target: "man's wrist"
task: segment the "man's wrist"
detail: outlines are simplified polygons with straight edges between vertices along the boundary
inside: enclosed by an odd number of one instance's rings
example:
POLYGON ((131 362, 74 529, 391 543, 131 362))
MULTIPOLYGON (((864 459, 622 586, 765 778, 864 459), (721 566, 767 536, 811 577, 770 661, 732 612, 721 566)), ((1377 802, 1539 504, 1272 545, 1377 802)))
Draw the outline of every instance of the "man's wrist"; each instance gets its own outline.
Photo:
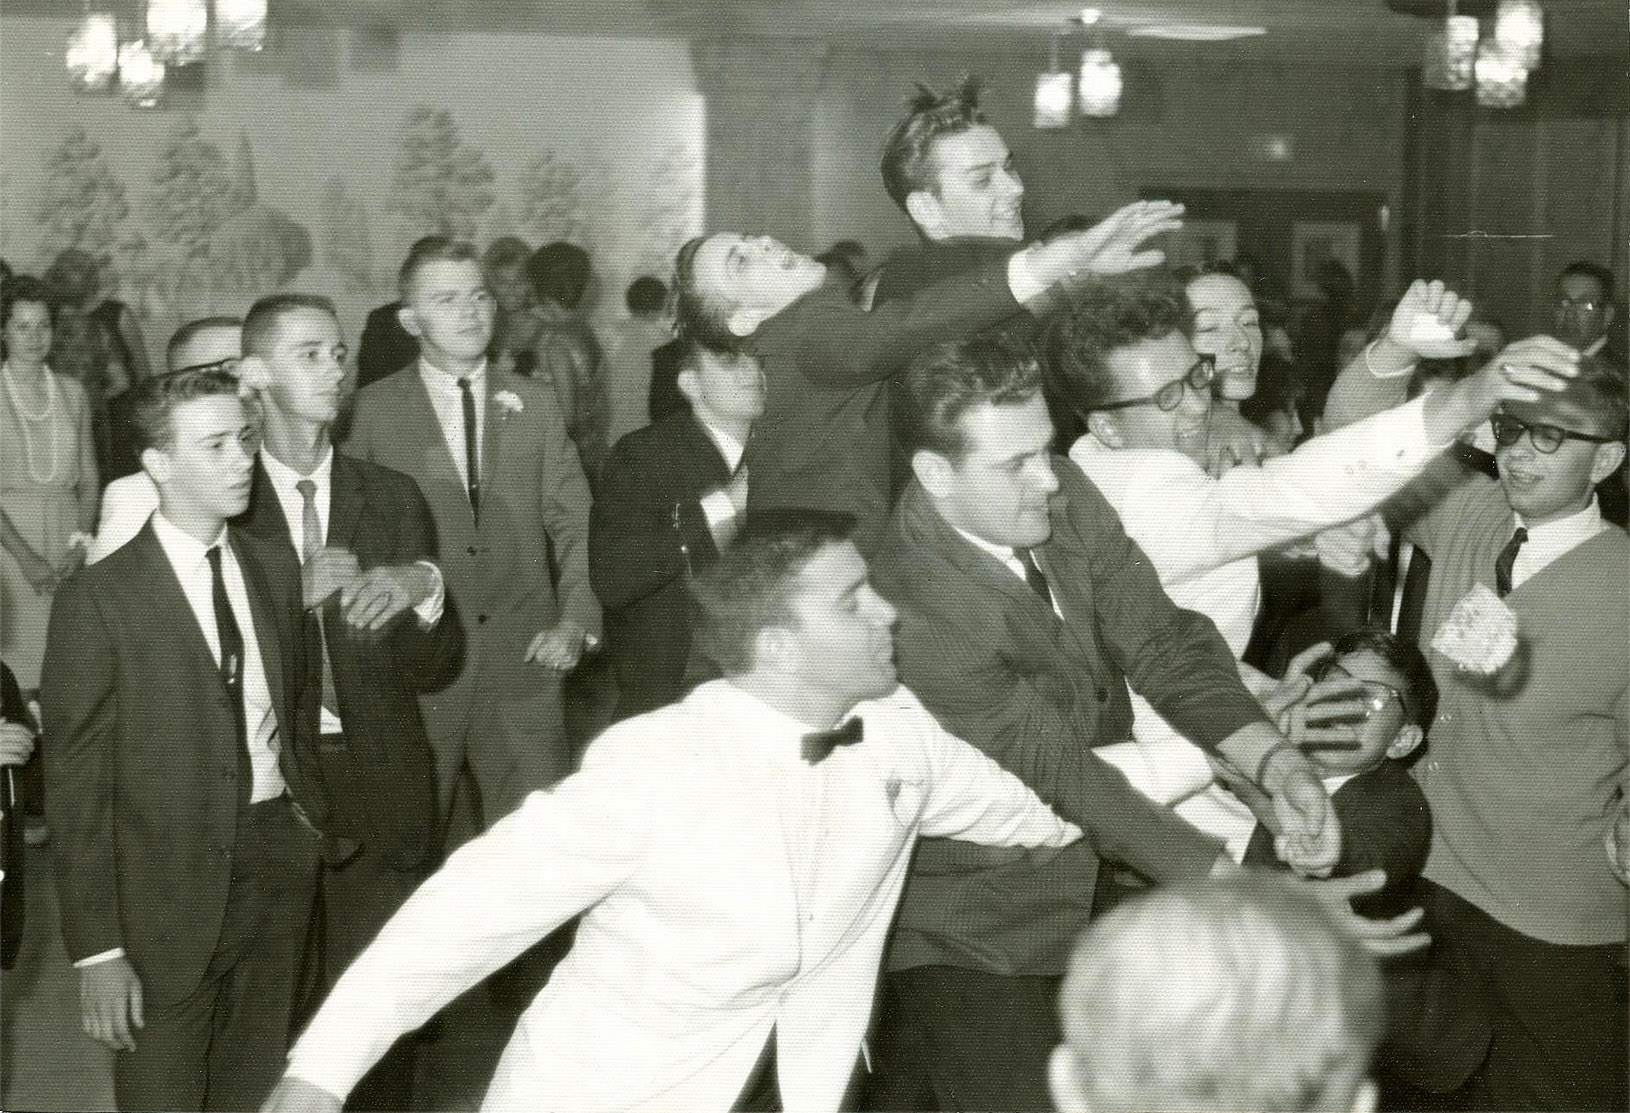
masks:
POLYGON ((1418 355, 1411 349, 1386 336, 1382 336, 1365 347, 1363 354, 1366 367, 1372 377, 1380 379, 1402 378, 1412 372, 1419 361, 1418 355))
POLYGON ((1256 765, 1252 781, 1272 795, 1277 795, 1295 770, 1308 768, 1307 758, 1290 740, 1281 740, 1265 750, 1256 765), (1295 755, 1294 759, 1285 758, 1286 753, 1295 755))

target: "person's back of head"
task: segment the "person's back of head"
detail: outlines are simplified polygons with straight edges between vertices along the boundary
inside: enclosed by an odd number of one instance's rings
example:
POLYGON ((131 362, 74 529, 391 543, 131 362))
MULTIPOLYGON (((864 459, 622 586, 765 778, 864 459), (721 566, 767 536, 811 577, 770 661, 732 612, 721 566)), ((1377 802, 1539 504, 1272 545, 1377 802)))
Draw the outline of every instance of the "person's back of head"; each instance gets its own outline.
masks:
POLYGON ((63 303, 81 310, 88 310, 100 287, 100 269, 95 260, 88 253, 75 249, 67 249, 58 254, 45 275, 45 280, 53 289, 63 303))
POLYGON ((227 316, 209 316, 184 323, 172 335, 166 348, 166 370, 171 373, 208 366, 224 366, 237 360, 242 354, 241 338, 243 323, 239 318, 227 316))
POLYGON ((662 281, 650 275, 642 275, 631 282, 625 293, 625 305, 633 317, 654 317, 664 312, 668 298, 668 289, 662 281))
POLYGON ((1054 1051, 1048 1075, 1056 1106, 1065 1111, 1339 1111, 1372 1109, 1376 1091, 1366 1075, 1383 1026, 1380 977, 1375 962, 1338 928, 1317 900, 1291 882, 1255 874, 1162 887, 1094 922, 1079 939, 1058 1001, 1065 1041, 1054 1051))
POLYGON ((540 300, 551 301, 566 309, 577 309, 587 287, 591 270, 590 258, 586 250, 576 245, 563 242, 556 242, 541 247, 531 255, 527 267, 534 291, 540 300))

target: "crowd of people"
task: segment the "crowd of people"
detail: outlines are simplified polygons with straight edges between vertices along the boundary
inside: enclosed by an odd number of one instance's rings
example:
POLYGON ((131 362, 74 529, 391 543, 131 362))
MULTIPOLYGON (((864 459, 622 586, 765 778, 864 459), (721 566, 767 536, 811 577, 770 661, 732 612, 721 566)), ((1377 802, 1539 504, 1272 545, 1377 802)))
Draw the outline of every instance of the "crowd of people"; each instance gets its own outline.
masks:
POLYGON ((815 259, 762 235, 715 230, 678 251, 671 281, 634 280, 617 333, 601 340, 588 316, 591 258, 580 246, 422 237, 400 265, 399 299, 369 315, 354 362, 332 301, 287 290, 177 330, 156 373, 128 306, 96 301, 95 261, 64 256, 45 280, 4 274, 0 497, 5 809, 50 856, 85 1032, 113 1049, 120 1109, 415 1109, 416 1058, 447 1004, 481 982, 515 1024, 483 1109, 1601 1110, 1630 1107, 1626 959, 1630 874, 1630 541, 1625 534, 1626 374, 1610 271, 1581 261, 1558 277, 1554 328, 1510 342, 1459 292, 1425 275, 1360 326, 1328 299, 1319 329, 1287 329, 1254 260, 1169 270, 1160 238, 1182 226, 1183 206, 1148 200, 1027 239, 1015 160, 967 83, 917 95, 885 144, 881 177, 917 237, 874 267, 847 241, 815 259), (473 790, 475 836, 448 830, 462 784, 473 790))

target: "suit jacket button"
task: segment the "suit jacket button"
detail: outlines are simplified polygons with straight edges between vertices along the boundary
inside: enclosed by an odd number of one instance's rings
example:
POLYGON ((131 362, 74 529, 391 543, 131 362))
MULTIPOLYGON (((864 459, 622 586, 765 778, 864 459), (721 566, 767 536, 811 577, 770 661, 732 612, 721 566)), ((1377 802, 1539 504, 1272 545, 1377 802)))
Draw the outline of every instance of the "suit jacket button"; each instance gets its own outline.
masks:
POLYGON ((488 615, 484 614, 477 615, 478 624, 485 624, 488 620, 488 615))
POLYGON ((1100 687, 1096 689, 1096 695, 1097 699, 1100 703, 1107 702, 1109 694, 1106 688, 1100 687))
POLYGON ((472 556, 477 555, 478 549, 474 546, 469 546, 467 549, 467 555, 472 556))

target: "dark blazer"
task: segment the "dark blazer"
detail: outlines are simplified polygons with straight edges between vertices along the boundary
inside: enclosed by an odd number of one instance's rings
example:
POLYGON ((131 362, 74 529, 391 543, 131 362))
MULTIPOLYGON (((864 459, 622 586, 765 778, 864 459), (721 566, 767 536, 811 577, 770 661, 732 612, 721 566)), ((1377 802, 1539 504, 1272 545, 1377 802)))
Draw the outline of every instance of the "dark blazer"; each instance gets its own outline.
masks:
MULTIPOLYGON (((65 581, 55 598, 49 627, 42 693, 47 798, 65 943, 71 961, 123 947, 151 1001, 174 1002, 196 989, 222 931, 238 818, 250 796, 248 757, 238 740, 226 686, 177 578, 149 522, 131 543, 65 581)), ((312 746, 320 697, 320 664, 305 651, 299 571, 291 548, 273 545, 235 528, 228 535, 243 574, 281 741, 278 763, 292 793, 319 827, 327 822, 325 800, 312 746)))
MULTIPOLYGON (((596 638, 601 634, 601 610, 588 581, 587 540, 590 497, 576 448, 567 436, 552 389, 546 384, 488 369, 482 461, 481 515, 477 522, 416 363, 358 392, 346 453, 410 476, 424 495, 434 519, 439 565, 466 629, 466 653, 458 681, 423 702, 431 738, 461 733, 475 704, 501 710, 500 720, 528 736, 548 726, 529 722, 526 712, 504 708, 536 702, 540 670, 523 659, 533 637, 569 616, 596 638), (499 394, 512 394, 520 407, 517 412, 496 402, 499 394)), ((547 757, 553 780, 570 773, 572 761, 563 737, 540 743, 534 736, 529 744, 549 746, 547 757)))
POLYGON ((666 342, 651 352, 652 369, 648 398, 648 413, 651 423, 658 423, 672 413, 690 411, 689 401, 679 389, 677 383, 685 342, 677 339, 666 342))
POLYGON ((624 436, 607 459, 590 519, 590 579, 605 610, 606 646, 618 683, 617 718, 621 719, 671 703, 683 694, 691 641, 691 624, 686 584, 689 574, 712 564, 718 553, 701 506, 702 496, 727 484, 731 476, 716 444, 687 410, 624 436))
MULTIPOLYGON (((0 969, 11 969, 20 950, 25 921, 26 898, 25 879, 26 846, 24 836, 23 803, 17 786, 17 767, 0 767, 0 875, 0 938, 0 969)), ((34 727, 27 705, 11 670, 0 662, 0 719, 34 727)))
POLYGON ((370 310, 360 337, 358 355, 358 389, 388 376, 416 361, 420 352, 419 341, 403 328, 398 317, 403 302, 397 301, 370 310))
MULTIPOLYGON (((344 734, 341 752, 329 753, 332 742, 317 741, 334 830, 355 838, 399 870, 422 866, 433 853, 437 824, 434 761, 415 696, 447 685, 459 671, 465 635, 451 600, 438 625, 426 631, 409 611, 378 635, 360 635, 343 621, 337 593, 324 606, 324 625, 344 734)), ((428 506, 412 479, 388 469, 335 452, 327 544, 354 552, 362 569, 436 559, 435 530, 428 506)), ((249 533, 294 551, 293 530, 261 464, 257 462, 249 507, 236 523, 249 533)), ((305 634, 309 653, 321 654, 319 626, 308 611, 305 634)))
POLYGON ((1052 538, 1035 552, 1064 615, 1062 619, 1004 564, 945 524, 924 490, 914 482, 900 500, 872 566, 873 582, 900 612, 897 640, 900 679, 950 731, 985 751, 1087 834, 1085 839, 1062 850, 995 850, 953 840, 924 839, 913 864, 891 949, 889 969, 941 963, 1002 974, 1059 974, 1091 907, 1100 855, 1126 864, 1157 881, 1206 876, 1222 847, 1134 790, 1122 775, 1092 754, 1092 746, 1129 739, 1132 719, 1127 682, 1198 745, 1210 746, 1265 716, 1240 681, 1235 660, 1210 620, 1170 602, 1146 556, 1126 535, 1113 509, 1072 462, 1053 461, 1061 486, 1052 502, 1052 538))
POLYGON ((887 379, 903 370, 918 351, 941 341, 972 333, 1020 312, 1008 286, 1005 256, 868 312, 852 303, 844 286, 831 280, 761 324, 744 346, 759 357, 767 380, 767 409, 756 425, 746 458, 750 469, 749 514, 776 507, 808 507, 849 512, 858 519, 856 543, 866 555, 874 551, 890 511, 890 409, 887 379))

